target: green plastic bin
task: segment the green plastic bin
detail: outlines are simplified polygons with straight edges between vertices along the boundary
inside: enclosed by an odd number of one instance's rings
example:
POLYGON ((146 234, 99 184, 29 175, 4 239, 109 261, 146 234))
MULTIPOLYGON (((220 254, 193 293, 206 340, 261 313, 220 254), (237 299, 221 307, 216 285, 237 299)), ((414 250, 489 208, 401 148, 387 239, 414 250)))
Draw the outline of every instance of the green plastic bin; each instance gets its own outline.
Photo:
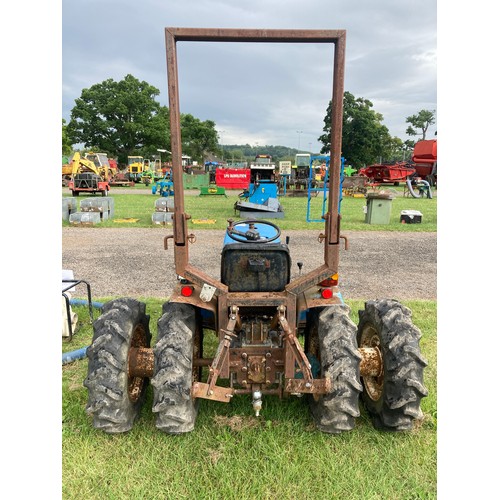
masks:
POLYGON ((366 195, 367 207, 365 218, 365 223, 372 224, 379 224, 381 225, 390 223, 392 205, 393 195, 384 193, 369 193, 366 195))

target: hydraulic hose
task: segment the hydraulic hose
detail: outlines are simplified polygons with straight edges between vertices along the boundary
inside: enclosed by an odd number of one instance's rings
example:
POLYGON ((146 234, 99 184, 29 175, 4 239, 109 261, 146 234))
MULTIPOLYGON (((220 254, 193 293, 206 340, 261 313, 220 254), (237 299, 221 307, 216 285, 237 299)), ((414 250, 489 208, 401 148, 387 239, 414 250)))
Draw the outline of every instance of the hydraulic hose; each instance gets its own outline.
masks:
MULTIPOLYGON (((81 305, 86 306, 88 305, 88 301, 84 299, 70 299, 70 305, 81 305)), ((96 308, 101 308, 103 307, 103 303, 99 302, 92 302, 91 305, 96 308)))
POLYGON ((72 362, 78 359, 83 359, 86 355, 86 353, 88 346, 87 346, 80 349, 74 351, 68 352, 62 354, 62 365, 67 364, 72 362))
POLYGON ((421 198, 422 196, 423 191, 425 191, 427 196, 427 198, 432 199, 432 193, 431 191, 429 182, 428 182, 424 180, 417 181, 418 192, 414 190, 412 185, 412 181, 409 177, 406 182, 409 191, 413 198, 421 198))

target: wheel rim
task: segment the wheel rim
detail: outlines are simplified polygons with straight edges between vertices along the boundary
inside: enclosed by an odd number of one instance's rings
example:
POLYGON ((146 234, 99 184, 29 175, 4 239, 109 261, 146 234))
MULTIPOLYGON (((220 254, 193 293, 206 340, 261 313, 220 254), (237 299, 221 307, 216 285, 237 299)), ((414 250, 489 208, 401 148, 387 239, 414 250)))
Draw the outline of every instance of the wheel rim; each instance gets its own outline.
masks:
MULTIPOLYGON (((376 401, 382 396, 384 383, 384 371, 382 366, 381 373, 377 376, 364 376, 362 378, 366 393, 371 400, 376 401)), ((376 348, 382 354, 378 332, 372 325, 365 325, 362 331, 360 340, 359 347, 365 347, 376 348)))
MULTIPOLYGON (((135 376, 128 376, 128 395, 131 402, 134 403, 138 400, 142 392, 144 385, 145 379, 141 377, 135 376)), ((135 326, 131 341, 131 348, 143 347, 147 347, 146 332, 144 327, 141 323, 135 326)))

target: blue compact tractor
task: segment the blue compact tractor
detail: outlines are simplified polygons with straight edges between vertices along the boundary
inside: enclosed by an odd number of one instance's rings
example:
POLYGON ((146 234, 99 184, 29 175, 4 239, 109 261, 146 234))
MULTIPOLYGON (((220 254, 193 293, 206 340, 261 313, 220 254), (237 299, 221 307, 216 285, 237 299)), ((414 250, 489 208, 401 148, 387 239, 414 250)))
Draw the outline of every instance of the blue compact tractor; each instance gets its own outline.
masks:
POLYGON ((420 400, 428 393, 423 383, 424 360, 419 349, 420 330, 412 323, 410 310, 395 300, 368 300, 359 315, 359 325, 354 323, 339 290, 339 256, 341 244, 348 241, 340 232, 339 200, 341 169, 341 141, 345 35, 344 30, 270 30, 167 28, 166 33, 174 191, 173 233, 164 237, 164 248, 173 248, 177 283, 162 311, 153 345, 145 304, 133 298, 116 299, 104 304, 101 315, 94 323, 94 339, 88 350, 89 367, 85 385, 88 389, 87 410, 95 426, 111 434, 130 430, 144 402, 149 381, 153 392, 152 410, 156 417, 157 428, 171 435, 193 431, 201 399, 228 404, 245 394, 249 398, 256 416, 266 412, 266 398, 303 396, 307 399, 314 424, 320 431, 335 434, 354 429, 361 399, 377 428, 396 431, 411 429, 415 421, 421 419, 420 400), (228 220, 221 253, 220 274, 210 261, 201 269, 190 263, 189 249, 196 239, 188 230, 189 217, 184 207, 176 42, 243 42, 332 43, 335 47, 330 163, 328 185, 328 206, 324 217, 324 230, 310 242, 324 246, 323 263, 308 263, 307 270, 292 279, 292 262, 287 239, 282 241, 280 228, 272 222, 256 219, 228 220), (204 337, 215 336, 217 347, 213 354, 205 353, 204 337))

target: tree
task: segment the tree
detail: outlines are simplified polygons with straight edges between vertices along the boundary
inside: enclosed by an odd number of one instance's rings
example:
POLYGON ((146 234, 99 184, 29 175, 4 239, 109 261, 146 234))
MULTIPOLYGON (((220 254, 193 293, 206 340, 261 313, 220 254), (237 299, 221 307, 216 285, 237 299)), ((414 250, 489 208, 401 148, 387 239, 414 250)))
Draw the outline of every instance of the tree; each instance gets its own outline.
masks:
POLYGON ((155 100, 159 93, 158 89, 144 81, 140 81, 129 74, 122 80, 117 82, 112 79, 108 79, 87 89, 82 90, 81 97, 75 100, 76 105, 71 112, 71 119, 67 128, 68 135, 73 144, 82 143, 87 147, 94 147, 118 158, 119 162, 126 163, 126 157, 147 146, 153 145, 157 148, 168 148, 168 131, 165 127, 168 122, 168 108, 162 110, 159 103, 155 100))
POLYGON ((71 154, 72 150, 72 143, 68 135, 66 121, 65 119, 62 119, 62 155, 66 156, 71 154))
POLYGON ((200 162, 204 162, 204 157, 209 153, 219 153, 218 139, 218 135, 215 129, 215 122, 210 120, 202 121, 190 114, 181 114, 181 121, 182 152, 187 155, 200 162))
MULTIPOLYGON (((395 143, 395 138, 391 137, 386 126, 382 124, 383 116, 372 109, 373 105, 369 100, 362 98, 356 98, 352 93, 345 91, 343 99, 343 111, 342 154, 348 163, 358 167, 376 162, 383 158, 391 156, 395 143)), ((324 144, 321 153, 328 154, 331 148, 330 142, 331 124, 332 103, 330 100, 324 121, 325 125, 323 129, 325 133, 317 139, 324 144)))
POLYGON ((418 114, 410 116, 406 118, 406 123, 412 124, 407 129, 405 134, 412 136, 422 135, 422 140, 425 140, 427 130, 429 126, 435 123, 435 110, 431 111, 427 110, 421 110, 418 114), (415 129, 422 130, 419 132, 415 129))

